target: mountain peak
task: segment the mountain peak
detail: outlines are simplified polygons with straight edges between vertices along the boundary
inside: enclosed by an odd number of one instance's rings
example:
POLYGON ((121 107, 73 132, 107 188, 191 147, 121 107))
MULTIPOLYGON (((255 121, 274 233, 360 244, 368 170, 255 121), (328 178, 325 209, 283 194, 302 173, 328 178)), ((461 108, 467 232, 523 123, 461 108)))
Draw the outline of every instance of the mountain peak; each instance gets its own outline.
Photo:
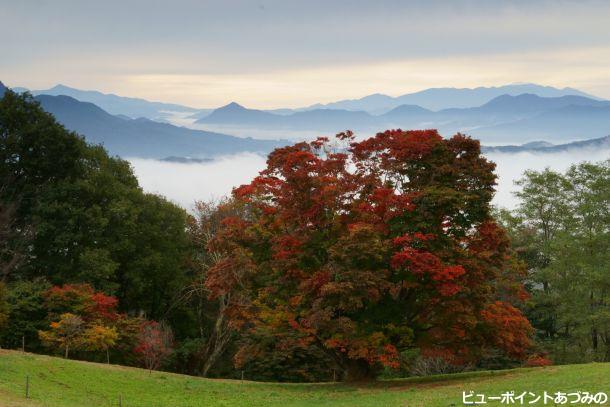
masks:
POLYGON ((75 90, 75 89, 65 85, 61 84, 58 84, 48 90, 51 91, 60 91, 71 90, 75 90))
POLYGON ((248 123, 253 124, 265 119, 277 119, 278 115, 260 110, 253 109, 249 109, 235 102, 232 102, 224 106, 217 108, 208 115, 196 121, 196 123, 220 123, 222 122, 235 124, 239 123, 241 124, 248 123))
POLYGON ((236 102, 230 102, 230 103, 217 109, 218 110, 231 110, 235 111, 248 110, 243 106, 241 105, 236 102))

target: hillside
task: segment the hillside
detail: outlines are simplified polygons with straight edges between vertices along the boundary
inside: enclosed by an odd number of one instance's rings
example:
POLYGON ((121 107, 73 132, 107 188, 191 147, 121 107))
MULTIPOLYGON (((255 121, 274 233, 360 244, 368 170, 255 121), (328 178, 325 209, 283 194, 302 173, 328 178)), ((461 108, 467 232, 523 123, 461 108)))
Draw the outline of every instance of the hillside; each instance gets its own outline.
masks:
POLYGON ((482 127, 470 133, 476 137, 489 142, 512 140, 512 142, 526 142, 536 139, 548 141, 572 140, 576 139, 597 138, 607 136, 610 132, 610 106, 581 106, 571 105, 562 108, 546 111, 532 117, 524 118, 514 122, 495 125, 487 127, 482 127))
MULTIPOLYGON (((193 112, 202 110, 176 104, 149 101, 139 98, 127 97, 104 93, 92 90, 82 90, 59 84, 49 89, 30 91, 34 95, 69 96, 83 102, 87 102, 95 104, 111 114, 122 114, 132 118, 145 117, 151 119, 162 119, 167 116, 167 112, 193 112)), ((17 91, 25 91, 25 88, 16 88, 17 91)))
POLYGON ((58 96, 40 95, 36 97, 45 110, 50 113, 67 128, 84 136, 88 142, 103 145, 110 153, 125 157, 162 158, 170 156, 185 156, 203 158, 246 152, 266 153, 279 146, 286 144, 279 141, 259 140, 235 137, 213 132, 189 129, 142 118, 132 119, 112 115, 92 103, 82 102, 68 96, 58 96))
POLYGON ((537 139, 554 142, 606 136, 610 131, 608 123, 610 101, 604 101, 577 95, 567 95, 556 97, 545 97, 529 93, 514 96, 507 94, 498 96, 477 107, 460 108, 456 107, 433 111, 414 104, 403 104, 383 114, 375 115, 363 110, 321 108, 284 114, 276 114, 261 110, 249 109, 234 103, 215 110, 208 116, 198 119, 196 125, 216 125, 242 128, 244 133, 254 130, 326 132, 330 134, 350 129, 360 134, 373 134, 378 131, 391 128, 413 129, 434 128, 447 135, 463 132, 487 142, 502 143, 526 142, 537 139))
MULTIPOLYGON (((140 369, 75 361, 11 351, 0 351, 0 400, 3 406, 117 406, 121 396, 123 406, 295 406, 315 405, 346 406, 433 406, 462 405, 462 392, 471 390, 478 394, 497 396, 506 391, 542 393, 578 391, 600 392, 608 390, 608 378, 610 374, 610 364, 590 364, 469 373, 421 378, 394 380, 358 385, 334 384, 283 384, 228 380, 204 379, 162 372, 149 373, 140 369), (30 376, 30 401, 24 398, 25 377, 30 376)), ((492 401, 486 405, 501 405, 492 401)))

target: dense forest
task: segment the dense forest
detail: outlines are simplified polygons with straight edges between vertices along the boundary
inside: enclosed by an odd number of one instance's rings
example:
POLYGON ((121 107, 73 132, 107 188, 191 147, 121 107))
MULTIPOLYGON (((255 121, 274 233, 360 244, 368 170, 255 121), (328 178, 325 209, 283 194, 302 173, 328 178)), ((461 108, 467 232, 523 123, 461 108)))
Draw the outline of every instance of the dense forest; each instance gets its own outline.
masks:
POLYGON ((129 164, 62 127, 28 94, 6 92, 0 103, 0 345, 8 348, 213 377, 246 377, 259 380, 300 381, 353 380, 529 365, 610 361, 610 205, 610 162, 576 164, 565 173, 528 171, 520 181, 519 206, 512 212, 491 207, 495 183, 494 164, 482 157, 479 142, 461 134, 445 139, 435 131, 388 131, 358 142, 350 132, 278 149, 270 153, 265 170, 220 202, 200 202, 191 214, 162 197, 142 192, 129 164))

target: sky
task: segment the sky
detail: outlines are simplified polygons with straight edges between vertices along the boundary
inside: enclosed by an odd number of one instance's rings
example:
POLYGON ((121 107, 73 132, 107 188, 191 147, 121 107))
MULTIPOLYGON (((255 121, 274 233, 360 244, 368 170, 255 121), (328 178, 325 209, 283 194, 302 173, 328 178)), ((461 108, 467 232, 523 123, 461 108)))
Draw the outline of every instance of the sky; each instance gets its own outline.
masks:
POLYGON ((431 87, 461 87, 496 86, 510 83, 529 82, 559 87, 574 87, 600 97, 610 98, 610 1, 538 1, 454 0, 372 1, 206 0, 115 0, 93 1, 71 0, 0 0, 0 80, 9 86, 23 86, 33 89, 44 89, 58 84, 203 108, 220 106, 232 101, 259 108, 297 107, 378 93, 395 96, 431 87))

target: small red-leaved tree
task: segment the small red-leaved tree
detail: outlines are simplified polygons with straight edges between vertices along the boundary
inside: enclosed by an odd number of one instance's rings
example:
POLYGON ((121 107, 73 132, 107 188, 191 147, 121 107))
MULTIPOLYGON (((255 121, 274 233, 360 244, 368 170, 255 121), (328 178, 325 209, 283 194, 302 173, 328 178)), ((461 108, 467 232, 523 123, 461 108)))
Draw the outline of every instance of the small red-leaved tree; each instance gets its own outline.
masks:
POLYGON ((117 310, 118 300, 114 297, 106 295, 101 292, 96 292, 89 284, 66 284, 62 286, 54 286, 45 292, 44 297, 44 301, 45 307, 48 311, 51 318, 62 313, 68 312, 80 315, 86 322, 97 321, 101 321, 108 324, 116 320, 119 316, 117 310))
MULTIPOLYGON (((494 164, 481 157, 479 142, 459 134, 446 140, 435 131, 401 131, 396 129, 357 143, 351 133, 340 134, 335 145, 325 138, 278 149, 269 155, 266 169, 249 184, 234 190, 234 198, 248 207, 247 215, 227 219, 212 246, 226 255, 208 271, 206 284, 213 296, 231 294, 232 301, 226 311, 233 325, 249 335, 273 337, 280 348, 315 346, 325 351, 346 373, 347 380, 371 377, 379 366, 397 367, 401 350, 418 347, 424 355, 443 356, 455 363, 473 363, 489 349, 498 349, 515 358, 525 358, 531 327, 519 310, 500 298, 519 298, 521 286, 510 281, 517 273, 512 266, 507 237, 490 216, 490 202, 495 186, 494 164)), ((257 344, 244 341, 238 359, 258 354, 249 349, 257 344)))
POLYGON ((154 321, 146 321, 141 326, 137 344, 134 350, 140 357, 145 367, 150 371, 158 369, 163 361, 171 354, 172 350, 173 335, 170 328, 165 324, 154 321))

